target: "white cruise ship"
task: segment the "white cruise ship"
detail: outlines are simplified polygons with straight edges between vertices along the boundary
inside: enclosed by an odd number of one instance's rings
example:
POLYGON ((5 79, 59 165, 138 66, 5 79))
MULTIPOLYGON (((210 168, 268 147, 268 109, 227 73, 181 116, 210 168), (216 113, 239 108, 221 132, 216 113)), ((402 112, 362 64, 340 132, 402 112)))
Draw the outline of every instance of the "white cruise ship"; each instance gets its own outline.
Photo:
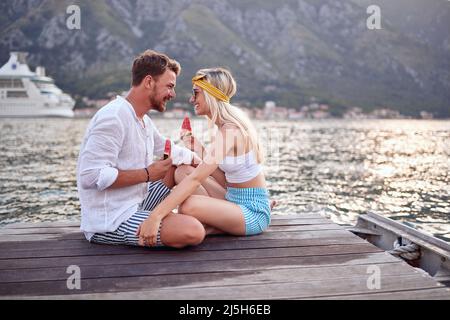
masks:
POLYGON ((53 79, 45 75, 45 69, 42 67, 37 67, 36 72, 32 72, 29 68, 26 62, 27 53, 21 52, 12 52, 9 61, 0 68, 0 117, 74 117, 73 109, 75 102, 69 95, 64 93, 55 84, 53 79))

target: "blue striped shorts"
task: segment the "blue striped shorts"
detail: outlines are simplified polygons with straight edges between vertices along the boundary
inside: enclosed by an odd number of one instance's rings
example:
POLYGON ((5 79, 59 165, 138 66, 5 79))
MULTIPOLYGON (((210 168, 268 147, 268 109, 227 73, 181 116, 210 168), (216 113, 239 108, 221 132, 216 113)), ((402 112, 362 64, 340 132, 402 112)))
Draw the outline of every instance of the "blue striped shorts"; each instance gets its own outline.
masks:
POLYGON ((271 221, 271 213, 268 190, 261 188, 228 188, 225 198, 229 201, 239 205, 244 215, 246 227, 246 235, 256 235, 261 233, 267 229, 271 221))
MULTIPOLYGON (((126 245, 139 246, 139 239, 136 235, 137 230, 142 222, 148 218, 152 210, 166 198, 170 192, 170 189, 161 181, 149 183, 148 193, 147 196, 134 214, 127 220, 120 225, 116 231, 101 234, 97 233, 91 238, 91 242, 102 244, 119 245, 126 245)), ((160 235, 162 223, 161 223, 158 231, 156 247, 160 247, 164 246, 161 241, 161 237, 160 235)))

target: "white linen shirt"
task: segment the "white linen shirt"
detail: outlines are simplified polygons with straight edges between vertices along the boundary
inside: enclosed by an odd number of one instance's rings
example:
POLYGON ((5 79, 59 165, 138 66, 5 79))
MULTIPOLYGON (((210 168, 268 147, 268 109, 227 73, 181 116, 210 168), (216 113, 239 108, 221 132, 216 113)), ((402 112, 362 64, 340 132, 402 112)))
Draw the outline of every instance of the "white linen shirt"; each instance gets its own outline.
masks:
MULTIPOLYGON (((144 169, 152 164, 155 156, 159 159, 163 156, 166 138, 161 135, 147 115, 143 118, 145 129, 138 118, 131 104, 125 99, 119 96, 98 111, 90 123, 81 146, 77 167, 77 185, 81 206, 81 228, 88 240, 96 233, 113 232, 135 213, 147 194, 147 182, 117 189, 108 189, 117 179, 119 170, 131 170, 144 169)), ((192 163, 193 153, 188 149, 172 145, 172 157, 174 165, 187 164, 192 163)))

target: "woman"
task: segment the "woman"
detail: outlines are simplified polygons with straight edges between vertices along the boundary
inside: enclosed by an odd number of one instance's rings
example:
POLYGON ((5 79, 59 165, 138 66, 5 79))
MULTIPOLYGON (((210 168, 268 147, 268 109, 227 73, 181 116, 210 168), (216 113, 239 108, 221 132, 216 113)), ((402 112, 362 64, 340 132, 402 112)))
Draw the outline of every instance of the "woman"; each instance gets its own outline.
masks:
POLYGON ((193 96, 190 101, 194 106, 197 115, 205 115, 218 129, 210 148, 199 165, 188 173, 186 168, 180 168, 176 175, 178 181, 180 176, 185 176, 169 196, 154 209, 147 220, 143 222, 137 232, 140 245, 155 246, 157 232, 163 218, 179 205, 179 213, 195 217, 202 223, 210 229, 237 236, 261 234, 270 224, 270 208, 269 197, 261 164, 263 160, 262 151, 258 141, 256 131, 247 116, 236 107, 230 104, 230 98, 236 94, 236 83, 229 71, 223 68, 201 69, 193 79, 193 96), (225 178, 220 174, 220 170, 224 172, 225 178))

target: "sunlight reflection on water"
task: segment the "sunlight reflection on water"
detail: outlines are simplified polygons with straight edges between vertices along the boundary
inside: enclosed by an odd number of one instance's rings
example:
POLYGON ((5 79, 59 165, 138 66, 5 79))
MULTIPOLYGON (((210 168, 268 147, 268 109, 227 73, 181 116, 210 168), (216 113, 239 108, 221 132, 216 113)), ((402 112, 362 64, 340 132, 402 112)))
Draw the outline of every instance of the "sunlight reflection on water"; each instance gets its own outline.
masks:
MULTIPOLYGON (((352 121, 340 120, 281 122, 259 121, 255 122, 267 150, 265 171, 271 196, 280 202, 273 214, 283 214, 319 212, 342 224, 354 224, 359 214, 371 211, 399 220, 412 222, 420 229, 450 242, 450 193, 449 180, 450 158, 450 121, 378 120, 352 121)), ((0 224, 24 221, 46 221, 79 219, 79 202, 77 196, 75 170, 80 144, 89 120, 83 119, 0 119, 0 183, 0 224)), ((181 120, 156 119, 155 123, 162 133, 176 140, 181 120)), ((207 126, 204 120, 198 119, 192 123, 197 136, 207 136, 207 126)))

